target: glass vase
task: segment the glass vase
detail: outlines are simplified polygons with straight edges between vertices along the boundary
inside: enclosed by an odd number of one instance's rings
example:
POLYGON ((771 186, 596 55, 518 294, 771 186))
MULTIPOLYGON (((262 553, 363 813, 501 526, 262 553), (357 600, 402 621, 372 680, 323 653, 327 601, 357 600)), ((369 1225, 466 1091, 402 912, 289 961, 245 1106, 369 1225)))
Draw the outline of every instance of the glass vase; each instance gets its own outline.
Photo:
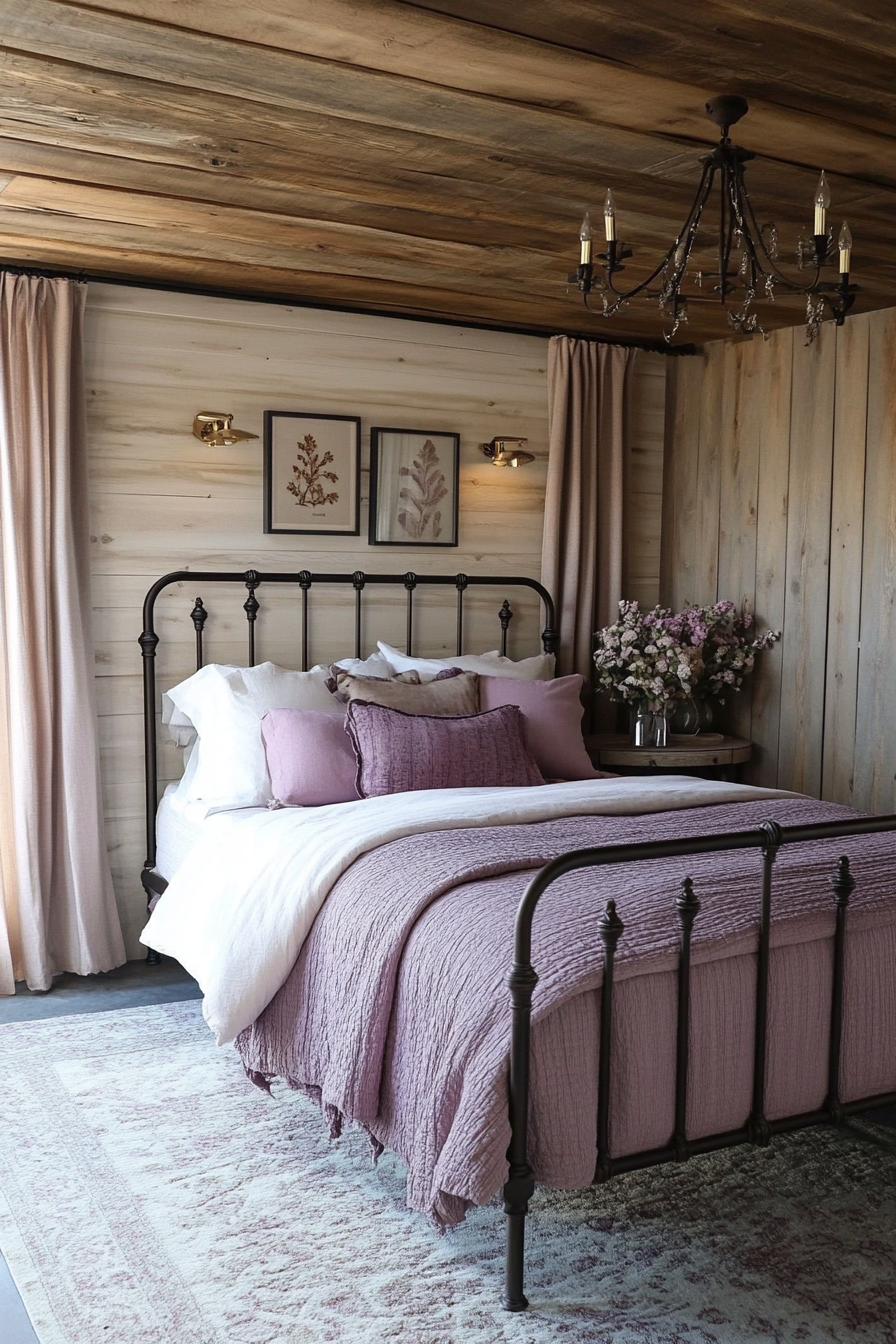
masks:
POLYGON ((694 695, 676 703, 671 719, 671 728, 673 732, 683 735, 694 735, 711 730, 713 721, 713 702, 704 696, 694 695))
POLYGON ((669 724, 666 707, 656 710, 646 702, 640 702, 631 709, 630 730, 630 744, 636 747, 661 748, 668 745, 669 724))

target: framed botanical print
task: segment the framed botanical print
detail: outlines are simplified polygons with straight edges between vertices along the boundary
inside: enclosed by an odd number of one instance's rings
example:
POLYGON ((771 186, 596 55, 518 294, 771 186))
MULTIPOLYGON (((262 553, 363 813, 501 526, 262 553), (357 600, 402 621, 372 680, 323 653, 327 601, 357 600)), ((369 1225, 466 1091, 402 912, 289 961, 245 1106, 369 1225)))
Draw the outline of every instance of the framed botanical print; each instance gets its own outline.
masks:
POLYGON ((369 543, 375 545, 458 546, 458 496, 460 439, 457 433, 423 431, 376 427, 371 430, 371 469, 369 543))
POLYGON ((360 530, 360 418, 354 416, 316 415, 294 412, 266 411, 264 417, 264 533, 336 534, 358 535, 360 530))

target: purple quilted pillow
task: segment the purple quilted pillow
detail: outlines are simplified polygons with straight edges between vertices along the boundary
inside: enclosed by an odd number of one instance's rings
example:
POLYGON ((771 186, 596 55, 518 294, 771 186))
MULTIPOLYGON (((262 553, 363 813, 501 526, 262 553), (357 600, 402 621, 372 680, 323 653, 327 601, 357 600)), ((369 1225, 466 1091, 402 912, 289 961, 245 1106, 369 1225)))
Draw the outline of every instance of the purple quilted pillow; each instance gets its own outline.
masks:
POLYGON ((346 727, 358 757, 357 790, 364 797, 441 788, 521 786, 541 785, 545 782, 526 745, 523 715, 517 706, 503 706, 477 715, 449 717, 407 714, 384 706, 354 701, 347 708, 346 727))

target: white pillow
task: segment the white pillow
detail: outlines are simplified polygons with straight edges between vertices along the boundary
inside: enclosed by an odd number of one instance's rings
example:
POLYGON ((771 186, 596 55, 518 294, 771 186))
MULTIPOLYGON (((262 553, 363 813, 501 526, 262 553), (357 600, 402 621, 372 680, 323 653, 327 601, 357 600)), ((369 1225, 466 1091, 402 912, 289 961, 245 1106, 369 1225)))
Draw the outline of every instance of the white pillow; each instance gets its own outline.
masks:
POLYGON ((456 667, 485 676, 496 676, 526 680, 552 680, 555 669, 555 656, 551 654, 541 654, 518 661, 513 661, 494 650, 481 655, 464 655, 446 658, 416 658, 408 656, 379 640, 378 648, 396 673, 415 670, 422 674, 436 675, 446 668, 456 667))
POLYGON ((269 662, 247 668, 210 664, 167 692, 170 702, 198 732, 199 740, 189 763, 196 766, 185 774, 176 792, 180 802, 202 801, 208 807, 246 807, 266 805, 273 796, 261 736, 261 719, 269 708, 290 708, 333 711, 340 708, 325 686, 329 671, 320 665, 307 672, 290 671, 269 662))
POLYGON ((188 748, 197 740, 197 732, 191 720, 176 707, 168 692, 162 692, 162 723, 168 730, 168 738, 180 748, 188 748))
POLYGON ((393 669, 382 652, 375 652, 366 659, 348 658, 338 660, 334 665, 355 675, 389 679, 393 674, 393 669))

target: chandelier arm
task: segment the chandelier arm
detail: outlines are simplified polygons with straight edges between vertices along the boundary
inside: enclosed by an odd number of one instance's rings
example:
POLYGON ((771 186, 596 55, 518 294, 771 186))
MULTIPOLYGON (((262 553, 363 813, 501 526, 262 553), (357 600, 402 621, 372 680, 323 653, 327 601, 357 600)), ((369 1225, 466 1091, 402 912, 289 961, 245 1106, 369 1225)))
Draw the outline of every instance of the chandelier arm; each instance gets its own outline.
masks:
MULTIPOLYGON (((739 309, 729 312, 729 320, 734 327, 746 331, 752 331, 759 325, 756 316, 749 313, 756 296, 758 276, 764 274, 756 252, 755 241, 752 236, 745 206, 747 198, 741 158, 732 154, 732 166, 728 179, 728 203, 732 225, 732 235, 735 228, 740 241, 741 261, 738 277, 742 279, 743 297, 739 309)), ((733 293, 738 287, 735 281, 731 288, 733 293)))
MULTIPOLYGON (((720 218, 720 248, 719 257, 720 301, 725 304, 729 291, 729 274, 735 227, 741 225, 734 192, 735 175, 732 171, 732 156, 727 152, 723 158, 720 218)), ((733 282, 730 289, 737 288, 733 282)))
POLYGON ((612 304, 605 315, 611 316, 618 311, 621 304, 644 293, 648 297, 660 297, 665 288, 651 291, 649 287, 667 266, 680 246, 681 240, 685 236, 688 240, 677 276, 673 277, 679 284, 689 261, 702 214, 711 191, 717 165, 711 159, 705 163, 702 176, 684 226, 675 241, 663 256, 653 271, 641 282, 628 291, 618 292, 612 280, 612 271, 608 271, 606 277, 607 286, 616 297, 616 303, 612 304))
POLYGON ((673 275, 671 283, 676 287, 680 286, 686 272, 704 210, 712 190, 716 171, 718 164, 710 157, 704 165, 704 170, 688 216, 676 242, 667 257, 679 248, 682 238, 686 239, 685 248, 676 271, 673 275))
POLYGON ((745 223, 744 237, 748 242, 761 274, 774 276, 777 281, 796 293, 808 295, 816 291, 820 280, 821 270, 820 266, 816 266, 813 280, 806 284, 800 284, 781 271, 768 250, 743 178, 742 167, 739 176, 739 183, 748 218, 745 223), (767 262, 767 269, 758 258, 756 241, 767 262))
POLYGON ((616 297, 619 302, 628 300, 641 294, 647 292, 647 288, 660 273, 667 263, 673 249, 666 253, 652 273, 641 282, 628 291, 618 291, 612 281, 612 273, 608 274, 606 278, 607 287, 616 297))

